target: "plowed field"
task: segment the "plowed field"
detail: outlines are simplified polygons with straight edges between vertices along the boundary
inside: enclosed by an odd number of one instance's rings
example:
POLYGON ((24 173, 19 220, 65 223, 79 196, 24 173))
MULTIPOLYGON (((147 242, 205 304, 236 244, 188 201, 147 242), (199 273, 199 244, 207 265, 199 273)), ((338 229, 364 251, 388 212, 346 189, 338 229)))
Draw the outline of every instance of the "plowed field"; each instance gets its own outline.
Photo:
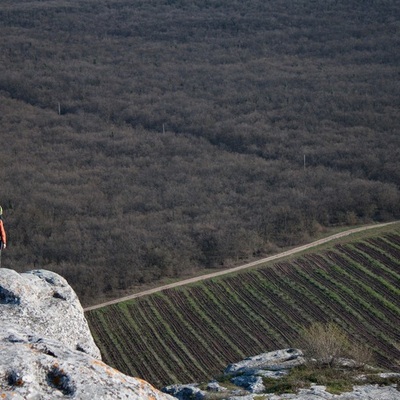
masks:
POLYGON ((165 290, 161 292, 87 312, 86 316, 97 344, 101 351, 105 362, 130 375, 138 376, 159 387, 172 383, 202 381, 219 375, 228 364, 259 353, 280 348, 296 346, 299 331, 313 321, 327 322, 334 321, 344 329, 354 341, 361 342, 371 348, 378 366, 400 371, 400 228, 396 225, 385 233, 368 234, 365 238, 350 240, 313 253, 307 253, 292 260, 279 262, 185 286, 165 290))

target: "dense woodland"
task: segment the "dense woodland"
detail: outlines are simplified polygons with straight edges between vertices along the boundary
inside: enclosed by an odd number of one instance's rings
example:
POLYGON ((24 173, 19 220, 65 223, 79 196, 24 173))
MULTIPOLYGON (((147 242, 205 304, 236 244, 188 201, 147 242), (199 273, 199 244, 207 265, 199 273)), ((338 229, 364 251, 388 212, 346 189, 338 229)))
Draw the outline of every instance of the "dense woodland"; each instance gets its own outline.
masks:
POLYGON ((205 268, 220 268, 250 257, 257 257, 308 240, 326 227, 400 218, 400 51, 400 2, 393 0, 246 0, 3 0, 0 6, 0 103, 1 160, 0 199, 10 246, 2 254, 2 266, 20 271, 38 268, 52 269, 67 278, 85 304, 95 303, 101 297, 114 296, 130 287, 154 282, 164 277, 176 277, 205 268))

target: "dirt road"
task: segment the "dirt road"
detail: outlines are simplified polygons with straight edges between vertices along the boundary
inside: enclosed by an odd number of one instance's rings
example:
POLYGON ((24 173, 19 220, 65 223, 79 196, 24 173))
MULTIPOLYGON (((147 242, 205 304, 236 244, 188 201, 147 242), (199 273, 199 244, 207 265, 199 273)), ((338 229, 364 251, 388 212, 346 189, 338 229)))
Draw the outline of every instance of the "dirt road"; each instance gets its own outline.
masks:
POLYGON ((392 224, 399 222, 397 221, 388 223, 369 225, 338 233, 322 239, 292 249, 281 253, 239 266, 216 272, 191 278, 147 290, 123 297, 85 308, 84 311, 88 311, 125 301, 158 292, 167 289, 174 288, 188 284, 193 283, 227 274, 238 271, 272 261, 280 259, 287 256, 292 255, 331 241, 340 238, 359 232, 367 230, 386 226, 392 224))

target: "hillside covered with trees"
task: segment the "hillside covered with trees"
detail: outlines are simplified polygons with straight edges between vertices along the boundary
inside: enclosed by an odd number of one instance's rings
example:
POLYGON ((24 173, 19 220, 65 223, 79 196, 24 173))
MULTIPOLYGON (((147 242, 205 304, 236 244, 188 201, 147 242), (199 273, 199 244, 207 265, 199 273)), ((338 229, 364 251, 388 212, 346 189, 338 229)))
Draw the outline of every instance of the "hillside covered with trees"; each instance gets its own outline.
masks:
POLYGON ((100 297, 113 295, 130 287, 207 268, 215 268, 305 241, 326 227, 395 219, 400 217, 400 124, 399 35, 400 5, 398 1, 290 0, 263 1, 209 0, 35 0, 4 0, 0 7, 0 79, 1 181, 0 199, 9 236, 9 247, 2 255, 2 266, 20 271, 44 267, 64 275, 86 305, 100 297))

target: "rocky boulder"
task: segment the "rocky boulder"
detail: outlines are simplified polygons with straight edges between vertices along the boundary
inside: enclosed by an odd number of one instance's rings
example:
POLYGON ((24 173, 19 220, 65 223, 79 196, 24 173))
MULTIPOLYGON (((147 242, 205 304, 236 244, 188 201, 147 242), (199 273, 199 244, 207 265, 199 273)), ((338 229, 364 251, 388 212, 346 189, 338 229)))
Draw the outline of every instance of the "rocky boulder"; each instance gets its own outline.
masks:
POLYGON ((94 342, 77 296, 65 279, 52 272, 40 270, 19 274, 12 270, 0 269, 0 398, 18 400, 51 400, 59 398, 86 400, 113 400, 124 399, 139 400, 148 399, 161 400, 174 399, 170 396, 160 392, 144 381, 127 376, 103 363, 98 349, 94 342))
POLYGON ((257 374, 257 371, 280 371, 289 369, 302 364, 305 362, 302 351, 298 349, 290 348, 264 353, 256 356, 247 358, 237 363, 231 364, 225 369, 224 373, 227 375, 236 375, 240 374, 247 375, 253 375, 257 374))

